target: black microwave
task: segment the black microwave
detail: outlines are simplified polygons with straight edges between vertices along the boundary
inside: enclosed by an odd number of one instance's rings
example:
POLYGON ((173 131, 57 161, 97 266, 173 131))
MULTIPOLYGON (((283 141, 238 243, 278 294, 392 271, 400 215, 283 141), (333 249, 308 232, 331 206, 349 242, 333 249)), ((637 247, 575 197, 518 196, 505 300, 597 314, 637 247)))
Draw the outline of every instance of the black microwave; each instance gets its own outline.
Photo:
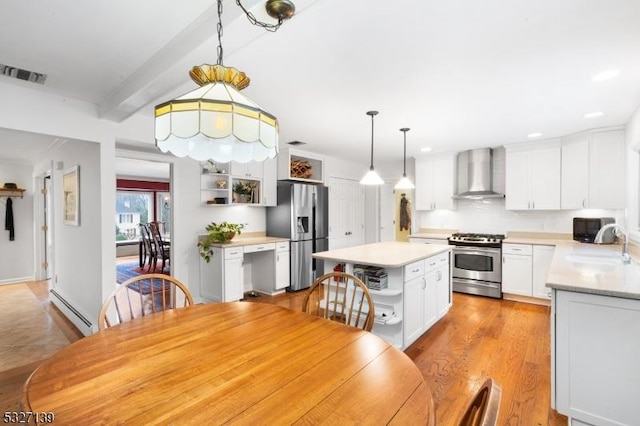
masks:
MULTIPOLYGON (((596 235, 601 228, 606 225, 611 223, 615 223, 615 219, 610 217, 603 217, 599 218, 573 218, 573 240, 588 243, 593 243, 596 235)), ((613 244, 615 241, 615 236, 611 228, 604 233, 602 243, 607 244, 613 244)))

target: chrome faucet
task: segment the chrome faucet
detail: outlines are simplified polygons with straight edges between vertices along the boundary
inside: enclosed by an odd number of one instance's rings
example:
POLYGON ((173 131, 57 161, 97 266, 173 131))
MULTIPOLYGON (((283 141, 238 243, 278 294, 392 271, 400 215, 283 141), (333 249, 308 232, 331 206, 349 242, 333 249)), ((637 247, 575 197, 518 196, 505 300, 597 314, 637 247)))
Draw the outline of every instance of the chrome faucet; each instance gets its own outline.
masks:
POLYGON ((606 231, 613 228, 613 234, 622 239, 622 259, 623 263, 630 263, 630 257, 628 251, 628 238, 626 229, 620 225, 613 223, 611 223, 604 226, 599 230, 594 239, 594 242, 600 244, 603 242, 603 236, 606 231))

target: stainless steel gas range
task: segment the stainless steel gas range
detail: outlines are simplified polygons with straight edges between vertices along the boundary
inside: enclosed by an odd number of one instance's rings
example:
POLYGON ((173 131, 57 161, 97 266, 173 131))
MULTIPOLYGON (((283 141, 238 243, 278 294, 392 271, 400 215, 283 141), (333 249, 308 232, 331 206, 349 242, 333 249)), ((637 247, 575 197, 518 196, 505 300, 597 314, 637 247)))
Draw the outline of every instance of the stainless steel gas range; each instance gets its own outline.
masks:
POLYGON ((497 298, 502 298, 501 283, 502 274, 501 267, 501 246, 505 235, 499 234, 487 234, 455 233, 448 240, 450 245, 454 245, 453 252, 452 285, 453 291, 497 298))

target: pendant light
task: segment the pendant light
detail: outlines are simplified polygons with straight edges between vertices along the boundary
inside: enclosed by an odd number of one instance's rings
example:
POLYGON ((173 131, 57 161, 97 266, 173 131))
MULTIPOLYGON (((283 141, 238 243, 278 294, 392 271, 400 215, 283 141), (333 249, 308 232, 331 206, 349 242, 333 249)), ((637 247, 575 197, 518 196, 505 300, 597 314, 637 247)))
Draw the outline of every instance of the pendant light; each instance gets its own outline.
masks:
POLYGON ((377 173, 374 169, 373 160, 374 131, 374 118, 378 113, 378 111, 369 111, 365 113, 371 117, 371 156, 370 169, 361 180, 359 184, 368 185, 380 185, 384 184, 384 182, 377 173))
MULTIPOLYGON (((180 97, 155 106, 155 143, 162 152, 170 152, 179 157, 188 156, 199 161, 212 160, 219 162, 237 162, 262 161, 276 156, 278 152, 278 123, 276 117, 265 111, 247 97, 239 92, 250 84, 250 80, 244 72, 223 65, 222 29, 222 0, 217 0, 217 12, 218 16, 217 31, 218 41, 216 65, 204 65, 193 67, 189 73, 193 81, 201 87, 180 97)), ((259 21, 237 0, 236 4, 240 6, 252 23, 270 31, 276 31, 284 20, 292 16, 295 9, 292 2, 287 0, 269 0, 266 5, 268 14, 277 19, 278 24, 267 24, 259 21)))
POLYGON ((395 189, 414 189, 415 186, 406 175, 406 132, 410 130, 409 128, 401 128, 400 130, 404 135, 404 146, 403 163, 404 161, 403 168, 403 173, 402 177, 395 186, 395 189))

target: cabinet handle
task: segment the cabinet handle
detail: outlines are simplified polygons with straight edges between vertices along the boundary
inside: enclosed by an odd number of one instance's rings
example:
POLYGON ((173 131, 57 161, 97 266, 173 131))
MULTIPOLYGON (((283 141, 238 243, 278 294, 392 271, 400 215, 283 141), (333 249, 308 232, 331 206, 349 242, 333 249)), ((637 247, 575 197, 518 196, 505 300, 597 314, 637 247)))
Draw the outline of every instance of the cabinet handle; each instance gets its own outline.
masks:
POLYGON ((506 257, 504 256, 503 256, 502 261, 503 265, 506 261, 506 257))
POLYGON ((441 271, 437 271, 437 279, 439 282, 442 278, 442 273, 441 271))
POLYGON ((277 255, 276 260, 277 261, 279 261, 279 255, 277 255))
POLYGON ((257 247, 257 250, 261 250, 264 249, 264 246, 261 246, 257 247))
POLYGON ((422 279, 423 283, 422 288, 425 289, 426 289, 426 279, 424 276, 422 279))
POLYGON ((419 272, 420 269, 418 268, 419 269, 415 269, 410 272, 416 273, 414 272, 419 272))
POLYGON ((532 202, 528 201, 528 209, 531 209, 531 203, 532 202))
POLYGON ((535 201, 533 201, 532 204, 532 209, 535 209, 535 201))
POLYGON ((582 202, 582 207, 585 208, 586 199, 583 199, 582 202))

